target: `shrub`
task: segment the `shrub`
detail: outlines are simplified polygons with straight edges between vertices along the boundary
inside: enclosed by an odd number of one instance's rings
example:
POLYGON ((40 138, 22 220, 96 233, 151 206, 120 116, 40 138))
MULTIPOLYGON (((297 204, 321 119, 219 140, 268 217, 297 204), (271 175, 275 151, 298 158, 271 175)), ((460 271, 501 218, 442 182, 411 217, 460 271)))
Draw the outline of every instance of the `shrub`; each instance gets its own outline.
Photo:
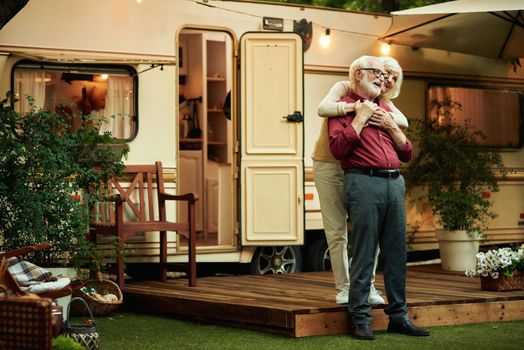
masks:
POLYGON ((52 243, 54 248, 34 258, 41 264, 54 264, 59 261, 67 262, 79 255, 84 256, 91 248, 86 238, 89 224, 90 206, 104 193, 98 184, 123 171, 122 154, 117 154, 101 145, 115 143, 109 133, 100 134, 96 126, 100 121, 91 116, 82 116, 83 123, 75 132, 69 132, 71 116, 33 107, 29 112, 20 114, 12 108, 14 100, 8 96, 0 104, 0 148, 2 152, 0 159, 0 237, 2 241, 1 249, 8 250, 38 243, 52 243))
POLYGON ((488 221, 496 217, 495 213, 490 210, 492 202, 483 196, 484 191, 489 190, 494 192, 498 191, 498 186, 496 172, 497 168, 504 176, 505 172, 500 154, 496 151, 483 148, 478 145, 477 138, 484 136, 479 132, 474 130, 467 122, 462 125, 454 121, 451 112, 461 106, 448 97, 441 101, 431 101, 431 107, 437 110, 437 119, 426 122, 420 121, 413 121, 410 130, 410 137, 416 144, 416 154, 409 164, 405 172, 407 185, 410 190, 417 186, 426 186, 427 191, 423 197, 427 199, 432 206, 432 210, 445 230, 465 230, 469 232, 480 231, 487 226, 488 221))

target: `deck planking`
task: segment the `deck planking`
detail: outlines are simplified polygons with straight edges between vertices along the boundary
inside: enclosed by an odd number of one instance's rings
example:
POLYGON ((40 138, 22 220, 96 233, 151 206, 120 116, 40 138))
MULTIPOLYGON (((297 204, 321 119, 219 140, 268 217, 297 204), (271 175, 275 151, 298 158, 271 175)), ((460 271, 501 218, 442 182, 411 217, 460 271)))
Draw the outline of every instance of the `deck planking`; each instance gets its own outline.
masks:
MULTIPOLYGON (((124 293, 125 306, 132 310, 151 313, 170 314, 198 320, 264 331, 296 337, 346 333, 349 328, 349 318, 345 306, 335 304, 335 289, 332 274, 327 272, 308 272, 285 275, 272 275, 256 276, 252 275, 222 276, 199 278, 196 287, 189 287, 184 279, 177 279, 166 282, 144 281, 127 283, 124 293)), ((406 294, 410 316, 420 326, 449 325, 482 322, 524 320, 524 291, 500 292, 481 291, 479 279, 442 271, 438 265, 412 267, 408 268, 406 294)), ((384 306, 377 306, 372 309, 373 321, 372 325, 375 330, 384 330, 387 326, 387 317, 383 311, 384 306)), ((383 275, 377 274, 375 283, 378 289, 384 290, 383 275)))

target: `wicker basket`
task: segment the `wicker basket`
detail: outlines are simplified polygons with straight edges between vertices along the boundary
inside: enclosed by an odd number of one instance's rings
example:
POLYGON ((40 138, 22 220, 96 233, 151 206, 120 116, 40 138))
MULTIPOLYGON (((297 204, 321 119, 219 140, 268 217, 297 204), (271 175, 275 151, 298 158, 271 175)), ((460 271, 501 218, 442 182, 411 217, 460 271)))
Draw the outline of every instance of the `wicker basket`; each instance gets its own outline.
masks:
POLYGON ((64 325, 64 336, 71 338, 83 346, 87 350, 99 350, 100 346, 100 338, 96 323, 87 303, 83 298, 78 297, 74 297, 68 305, 67 314, 67 319, 64 325), (70 323, 70 317, 71 305, 76 305, 75 301, 81 301, 85 309, 86 309, 90 319, 81 324, 74 324, 70 323))
MULTIPOLYGON (((100 294, 113 294, 117 296, 117 301, 113 302, 106 301, 102 301, 85 292, 80 289, 76 290, 73 294, 74 297, 82 297, 87 303, 92 312, 93 315, 100 316, 108 315, 120 306, 123 300, 123 296, 121 291, 117 284, 109 280, 102 279, 99 273, 99 278, 95 280, 90 280, 84 283, 84 287, 92 287, 100 294)), ((78 303, 72 305, 71 310, 72 315, 77 316, 85 316, 89 314, 84 306, 78 303)))
POLYGON ((502 274, 501 273, 497 279, 487 276, 481 276, 481 290, 498 291, 511 291, 520 290, 524 289, 524 275, 516 270, 511 277, 502 274))

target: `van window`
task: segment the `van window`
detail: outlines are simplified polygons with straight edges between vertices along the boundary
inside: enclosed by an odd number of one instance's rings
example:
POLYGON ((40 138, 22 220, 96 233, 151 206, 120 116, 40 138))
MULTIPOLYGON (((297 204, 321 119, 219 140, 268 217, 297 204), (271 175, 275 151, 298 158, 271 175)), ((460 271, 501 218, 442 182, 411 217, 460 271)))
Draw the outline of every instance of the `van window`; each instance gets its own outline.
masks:
POLYGON ((431 120, 446 118, 445 113, 438 115, 435 101, 442 102, 448 100, 451 105, 447 117, 460 124, 468 122, 471 127, 485 134, 485 139, 477 139, 482 146, 492 147, 519 148, 522 144, 523 112, 523 90, 515 89, 470 87, 450 86, 435 84, 428 87, 428 115, 431 120))
POLYGON ((111 132, 114 138, 121 140, 131 140, 136 136, 137 128, 137 121, 136 80, 132 69, 127 67, 72 65, 63 65, 26 61, 21 61, 15 65, 12 75, 12 90, 18 100, 14 108, 19 112, 27 112, 31 107, 27 96, 31 96, 31 100, 34 107, 68 114, 73 116, 71 123, 80 122, 80 115, 91 115, 99 118, 101 125, 100 133, 111 132))

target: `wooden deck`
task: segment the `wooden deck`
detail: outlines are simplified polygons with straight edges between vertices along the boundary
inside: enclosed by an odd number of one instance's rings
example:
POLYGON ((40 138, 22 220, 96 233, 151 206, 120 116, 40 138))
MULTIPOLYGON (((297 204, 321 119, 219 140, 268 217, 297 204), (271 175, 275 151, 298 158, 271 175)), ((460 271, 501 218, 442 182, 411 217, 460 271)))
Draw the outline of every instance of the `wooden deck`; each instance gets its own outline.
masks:
MULTIPOLYGON (((188 287, 186 279, 172 280, 165 283, 152 281, 128 283, 125 288, 124 299, 126 307, 132 310, 153 313, 177 315, 197 320, 271 332, 294 337, 346 333, 350 324, 345 306, 335 304, 335 290, 331 272, 310 272, 285 275, 274 275, 256 276, 250 275, 209 277, 197 279, 197 287, 188 287)), ((480 290, 480 279, 440 271, 440 265, 409 267, 407 278, 407 298, 410 317, 420 326, 430 326, 517 320, 524 320, 524 291, 504 292, 489 292, 480 290)), ((387 317, 380 306, 373 309, 373 328, 378 331, 387 328, 387 317)), ((377 275, 376 287, 384 291, 382 275, 377 275)))

